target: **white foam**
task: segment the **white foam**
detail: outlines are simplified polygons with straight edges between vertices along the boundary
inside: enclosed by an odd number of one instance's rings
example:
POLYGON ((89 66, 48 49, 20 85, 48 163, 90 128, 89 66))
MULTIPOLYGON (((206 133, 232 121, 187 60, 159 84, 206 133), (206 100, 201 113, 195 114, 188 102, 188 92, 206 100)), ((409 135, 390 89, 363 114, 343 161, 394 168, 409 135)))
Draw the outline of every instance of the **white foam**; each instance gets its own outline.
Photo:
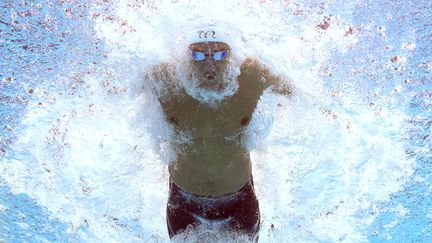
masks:
MULTIPOLYGON (((239 59, 250 56, 259 60, 273 72, 287 80, 294 88, 294 96, 287 98, 267 92, 262 98, 249 128, 248 148, 252 149, 254 179, 263 219, 259 239, 265 242, 291 241, 296 242, 327 241, 361 242, 366 240, 365 230, 375 218, 373 206, 382 201, 389 200, 391 194, 399 190, 412 172, 413 161, 407 160, 400 137, 396 134, 403 121, 403 113, 383 108, 379 116, 372 110, 357 103, 349 103, 359 94, 347 92, 342 94, 339 106, 333 104, 332 99, 325 91, 320 70, 330 57, 330 49, 346 53, 357 40, 355 35, 344 36, 347 24, 337 15, 327 31, 316 30, 316 25, 323 21, 319 8, 303 4, 252 2, 239 5, 236 1, 198 2, 185 1, 150 3, 136 1, 118 0, 112 2, 107 11, 103 5, 92 10, 101 13, 95 25, 99 38, 104 39, 109 50, 106 62, 107 73, 95 72, 83 76, 83 83, 74 95, 61 95, 50 89, 55 99, 45 105, 31 104, 22 124, 22 133, 13 147, 13 152, 0 163, 1 175, 14 191, 28 194, 57 218, 69 224, 68 230, 73 240, 88 242, 163 242, 168 241, 165 220, 165 207, 168 189, 166 164, 173 156, 169 142, 173 134, 163 117, 155 98, 143 84, 143 74, 153 65, 160 63, 183 63, 184 59, 177 59, 183 50, 182 34, 194 30, 194 27, 211 21, 232 31, 229 43, 239 59), (300 16, 294 15, 295 11, 305 11, 300 16)), ((190 240, 210 233, 204 229, 199 232, 185 233, 190 240)), ((215 235, 214 242, 228 239, 215 235)))

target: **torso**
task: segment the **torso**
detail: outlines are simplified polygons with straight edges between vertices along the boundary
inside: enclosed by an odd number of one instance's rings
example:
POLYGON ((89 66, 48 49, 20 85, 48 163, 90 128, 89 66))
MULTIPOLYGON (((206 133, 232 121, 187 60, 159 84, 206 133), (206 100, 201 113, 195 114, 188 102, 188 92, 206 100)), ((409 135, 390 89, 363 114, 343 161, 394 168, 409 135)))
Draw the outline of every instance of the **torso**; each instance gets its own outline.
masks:
POLYGON ((168 99, 160 99, 167 121, 171 123, 180 139, 176 139, 173 145, 178 159, 172 162, 169 168, 170 174, 175 184, 184 190, 196 195, 217 196, 237 191, 243 187, 251 176, 251 166, 249 153, 243 146, 244 133, 265 87, 264 83, 259 80, 259 68, 242 66, 241 74, 238 78, 239 89, 233 96, 225 98, 215 107, 204 104, 190 96, 183 91, 178 92, 168 99))

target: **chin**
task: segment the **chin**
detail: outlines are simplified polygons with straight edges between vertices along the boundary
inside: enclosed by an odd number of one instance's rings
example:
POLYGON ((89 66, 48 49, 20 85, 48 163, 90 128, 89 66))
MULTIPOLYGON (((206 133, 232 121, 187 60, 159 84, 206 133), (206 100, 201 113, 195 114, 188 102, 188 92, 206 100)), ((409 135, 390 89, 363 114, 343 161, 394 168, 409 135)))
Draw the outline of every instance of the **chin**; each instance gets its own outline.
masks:
POLYGON ((192 81, 192 83, 196 83, 197 87, 198 88, 210 90, 215 91, 220 91, 224 90, 227 86, 226 80, 225 80, 219 76, 218 76, 213 79, 208 79, 203 77, 197 76, 196 80, 194 80, 195 82, 192 81))

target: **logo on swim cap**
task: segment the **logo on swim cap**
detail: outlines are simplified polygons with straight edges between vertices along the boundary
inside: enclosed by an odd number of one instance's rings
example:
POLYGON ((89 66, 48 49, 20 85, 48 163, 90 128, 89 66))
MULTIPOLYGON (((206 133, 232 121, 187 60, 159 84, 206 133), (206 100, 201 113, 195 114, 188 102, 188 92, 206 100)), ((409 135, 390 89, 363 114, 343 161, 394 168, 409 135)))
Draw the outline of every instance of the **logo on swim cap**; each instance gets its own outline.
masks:
POLYGON ((215 38, 216 38, 216 32, 212 30, 210 31, 199 31, 197 32, 199 36, 199 39, 206 39, 210 37, 215 38))
POLYGON ((185 35, 186 39, 189 43, 210 42, 228 42, 229 38, 229 35, 226 29, 222 29, 217 27, 218 26, 211 25, 207 25, 209 26, 201 26, 196 28, 192 31, 185 35))

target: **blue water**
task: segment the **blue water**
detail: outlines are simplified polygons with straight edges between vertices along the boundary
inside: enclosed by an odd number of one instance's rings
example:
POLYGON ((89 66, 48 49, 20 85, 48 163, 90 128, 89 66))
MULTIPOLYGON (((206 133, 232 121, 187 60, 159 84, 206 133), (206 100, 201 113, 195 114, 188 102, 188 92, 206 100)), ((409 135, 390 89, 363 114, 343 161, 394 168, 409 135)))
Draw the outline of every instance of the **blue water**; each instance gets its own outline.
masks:
POLYGON ((369 238, 371 242, 432 242, 432 221, 430 217, 432 202, 431 190, 432 176, 431 172, 432 166, 432 145, 431 141, 432 109, 432 94, 429 89, 422 92, 415 96, 410 103, 408 113, 412 116, 412 120, 409 121, 410 137, 407 138, 407 153, 411 154, 416 160, 417 167, 413 177, 414 181, 408 182, 403 191, 393 195, 391 201, 382 205, 381 214, 371 227, 371 235, 369 238), (409 209, 409 212, 401 216, 393 213, 401 205, 409 209), (393 227, 385 227, 391 223, 393 227))
MULTIPOLYGON (((374 106, 384 105, 403 112, 406 117, 401 132, 406 155, 415 161, 414 172, 401 190, 390 195, 390 200, 381 202, 365 211, 377 217, 363 232, 368 242, 432 242, 432 63, 432 2, 425 1, 359 1, 355 3, 340 3, 329 1, 301 1, 305 9, 323 5, 322 17, 329 14, 337 15, 356 27, 354 35, 358 35, 358 43, 349 51, 342 53, 331 51, 332 57, 338 57, 328 63, 333 75, 324 77, 325 88, 331 90, 339 86, 359 94, 351 101, 353 106, 369 105, 374 106), (394 92, 395 87, 402 87, 399 96, 390 98, 388 94, 394 92), (407 62, 389 61, 396 56, 409 57, 407 62), (408 46, 402 52, 400 47, 412 43, 415 47, 408 46)), ((26 150, 16 151, 11 148, 23 130, 22 119, 28 111, 27 104, 41 102, 48 108, 57 101, 53 97, 65 94, 72 97, 81 95, 79 88, 81 74, 87 72, 99 72, 107 67, 103 62, 107 49, 106 42, 95 37, 94 22, 90 13, 100 1, 55 1, 41 0, 29 2, 3 0, 0 4, 0 102, 0 157, 7 159, 14 158, 19 160, 26 150), (57 94, 43 94, 43 90, 55 90, 57 94)), ((26 194, 15 192, 14 186, 7 183, 0 173, 0 242, 87 242, 88 240, 78 237, 71 228, 70 223, 58 218, 35 199, 26 194)), ((130 232, 143 230, 133 221, 123 223, 131 228, 130 232)), ((305 241, 326 242, 325 238, 306 238, 305 241)), ((86 227, 79 229, 92 235, 86 227)), ((274 242, 283 242, 283 238, 277 238, 274 242)), ((164 241, 155 236, 154 242, 164 241)))
POLYGON ((10 188, 2 183, 0 194, 1 198, 1 204, 9 209, 4 213, 0 216, 1 236, 7 242, 42 242, 46 241, 53 242, 69 242, 71 237, 66 230, 68 225, 51 217, 45 209, 37 205, 36 202, 26 195, 24 194, 19 194, 15 195, 10 192, 10 188))
MULTIPOLYGON (((0 133, 0 149, 2 158, 7 153, 13 153, 8 150, 10 144, 15 140, 19 130, 20 118, 25 114, 27 102, 33 98, 29 90, 38 87, 58 86, 59 92, 69 90, 72 85, 66 79, 57 83, 47 83, 46 80, 51 80, 58 74, 67 73, 72 76, 86 68, 91 63, 97 60, 97 42, 88 42, 87 38, 89 29, 88 21, 84 17, 77 21, 68 20, 64 14, 65 9, 70 8, 74 9, 75 14, 88 14, 83 0, 81 4, 71 3, 60 4, 56 1, 20 1, 1 1, 0 6, 0 34, 1 38, 0 47, 1 52, 0 67, 1 84, 0 89, 0 98, 1 102, 0 117, 2 129, 0 133), (29 25, 26 31, 22 30, 22 25, 29 25), (57 63, 68 63, 68 65, 57 65, 57 63), (93 52, 91 56, 84 53, 93 52), (49 16, 49 20, 43 17, 49 16)), ((48 213, 46 209, 37 204, 35 200, 24 194, 13 194, 10 187, 0 178, 0 203, 4 208, 0 212, 0 241, 11 242, 72 242, 74 237, 67 230, 68 224, 60 221, 48 213)))
MULTIPOLYGON (((405 126, 408 132, 405 137, 406 151, 416 162, 415 172, 412 176, 413 180, 406 184, 403 190, 391 196, 391 200, 379 206, 380 215, 370 227, 370 234, 368 238, 371 242, 432 242, 432 226, 431 209, 432 203, 431 186, 432 178, 431 174, 432 156, 432 80, 431 75, 432 71, 430 66, 432 58, 432 22, 430 18, 432 14, 430 2, 418 2, 392 1, 384 4, 376 0, 375 4, 365 4, 364 11, 359 12, 358 19, 363 20, 367 19, 384 22, 389 39, 384 43, 376 42, 377 47, 402 45, 407 39, 416 43, 417 47, 413 54, 412 59, 402 72, 383 72, 377 77, 389 82, 400 82, 404 80, 415 80, 416 84, 409 87, 409 91, 413 96, 410 100, 404 108, 409 117, 405 126), (407 212, 403 214, 398 214, 400 206, 407 208, 407 212), (392 21, 385 21, 382 16, 391 17, 392 21)), ((383 60, 391 57, 391 51, 383 60)), ((372 48, 369 52, 376 51, 372 48)), ((369 37, 366 41, 370 41, 369 37)))

